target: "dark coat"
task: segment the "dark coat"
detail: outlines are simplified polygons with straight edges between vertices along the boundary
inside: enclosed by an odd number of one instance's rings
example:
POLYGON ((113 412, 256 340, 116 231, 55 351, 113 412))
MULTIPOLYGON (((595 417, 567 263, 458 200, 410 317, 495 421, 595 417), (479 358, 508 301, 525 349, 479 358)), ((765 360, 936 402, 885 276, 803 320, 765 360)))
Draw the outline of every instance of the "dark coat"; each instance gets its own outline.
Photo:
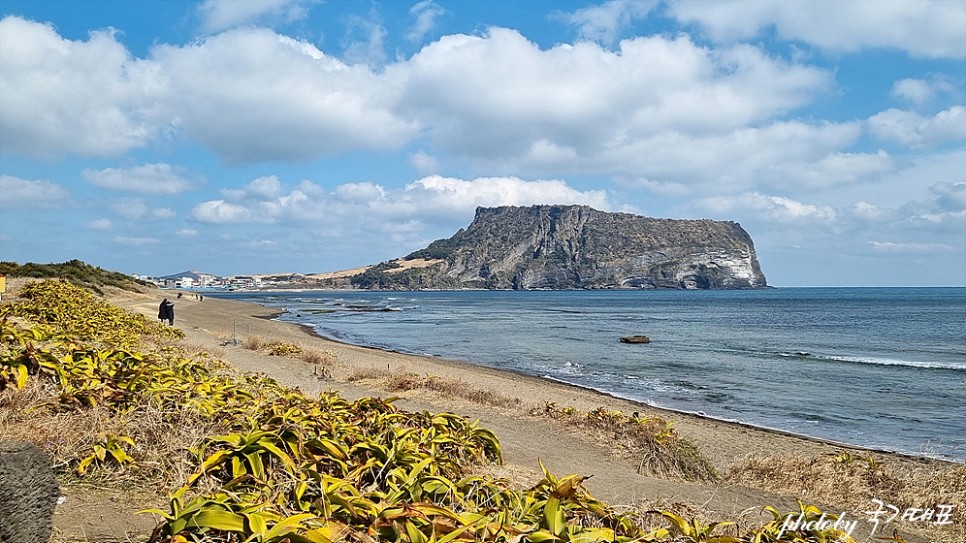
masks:
POLYGON ((162 320, 174 320, 174 303, 166 299, 164 299, 159 306, 158 318, 162 320))

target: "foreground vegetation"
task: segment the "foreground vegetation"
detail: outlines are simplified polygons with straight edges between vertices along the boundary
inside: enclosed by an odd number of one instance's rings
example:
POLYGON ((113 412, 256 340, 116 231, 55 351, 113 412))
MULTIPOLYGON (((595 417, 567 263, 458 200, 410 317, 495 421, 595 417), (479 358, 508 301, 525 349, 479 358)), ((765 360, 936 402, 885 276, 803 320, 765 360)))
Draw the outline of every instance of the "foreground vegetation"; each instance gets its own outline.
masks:
MULTIPOLYGON (((558 477, 544 469, 542 480, 528 489, 517 489, 510 480, 474 474, 473 465, 501 462, 500 443, 490 431, 453 413, 404 412, 387 400, 367 398, 349 402, 331 391, 313 399, 261 375, 238 375, 203 353, 189 353, 177 345, 181 332, 107 304, 88 291, 63 281, 45 281, 24 286, 19 303, 0 305, 0 417, 15 418, 27 404, 33 417, 64 414, 96 421, 97 432, 69 442, 40 440, 54 456, 63 481, 108 485, 124 481, 170 489, 169 507, 149 511, 161 520, 147 541, 163 543, 251 541, 278 543, 395 541, 417 543, 461 541, 527 541, 756 542, 826 542, 849 539, 842 534, 807 526, 781 532, 788 517, 818 520, 822 512, 804 504, 799 511, 784 513, 768 508, 774 519, 764 525, 740 530, 730 522, 705 524, 663 510, 642 514, 619 510, 592 497, 582 486, 581 476, 558 477)), ((660 434, 669 435, 666 427, 649 422, 660 434)))

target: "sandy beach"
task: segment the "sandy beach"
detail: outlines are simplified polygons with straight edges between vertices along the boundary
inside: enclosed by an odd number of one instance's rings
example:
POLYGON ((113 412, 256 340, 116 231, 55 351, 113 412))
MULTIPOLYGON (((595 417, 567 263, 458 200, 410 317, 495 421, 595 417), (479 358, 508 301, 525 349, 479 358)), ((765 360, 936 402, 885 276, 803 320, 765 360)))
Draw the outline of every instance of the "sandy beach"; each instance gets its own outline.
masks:
MULTIPOLYGON (((797 497, 808 497, 808 489, 776 491, 752 485, 687 482, 678 478, 639 474, 642 459, 622 451, 619 436, 596 435, 535 414, 549 403, 589 411, 600 408, 672 420, 679 435, 691 441, 722 475, 751 454, 773 457, 812 459, 838 455, 847 451, 855 456, 869 454, 862 449, 655 408, 573 386, 456 361, 408 355, 339 343, 317 336, 305 327, 273 320, 275 310, 257 305, 208 297, 201 302, 190 292, 178 300, 173 292, 134 293, 114 290, 107 296, 112 303, 155 319, 160 298, 167 296, 177 304, 175 326, 185 332, 184 345, 194 351, 206 351, 244 372, 260 372, 311 395, 331 388, 349 399, 367 396, 396 397, 398 407, 408 410, 451 411, 476 420, 496 433, 503 446, 504 464, 491 470, 526 485, 541 479, 539 462, 558 475, 575 473, 590 476, 584 485, 597 497, 618 506, 651 508, 673 503, 714 519, 738 519, 747 524, 771 518, 760 509, 767 504, 786 511, 798 510, 797 497), (461 387, 507 400, 501 406, 429 390, 389 391, 386 384, 394 376, 435 377, 461 387), (295 357, 271 356, 243 345, 253 336, 265 341, 282 341, 328 353, 328 362, 315 366, 295 357)), ((147 496, 67 489, 68 506, 59 508, 55 523, 62 538, 97 535, 107 515, 102 503, 114 503, 114 518, 131 518, 123 529, 129 533, 149 531, 153 522, 132 512, 154 505, 143 503, 147 496)), ((876 456, 909 469, 947 469, 945 463, 883 453, 876 456)), ((848 504, 831 504, 808 498, 828 512, 863 511, 869 508, 868 499, 848 504)))

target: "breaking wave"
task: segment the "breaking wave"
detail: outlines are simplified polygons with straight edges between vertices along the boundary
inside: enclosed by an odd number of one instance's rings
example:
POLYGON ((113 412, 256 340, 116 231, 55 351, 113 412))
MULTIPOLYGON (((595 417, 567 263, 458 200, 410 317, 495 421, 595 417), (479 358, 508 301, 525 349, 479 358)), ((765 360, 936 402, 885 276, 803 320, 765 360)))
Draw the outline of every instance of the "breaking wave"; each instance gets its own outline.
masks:
POLYGON ((877 357, 834 355, 823 355, 800 352, 790 353, 784 352, 779 355, 786 357, 794 357, 831 362, 852 363, 885 366, 891 366, 946 370, 959 371, 966 372, 966 364, 958 364, 954 362, 917 361, 877 357))

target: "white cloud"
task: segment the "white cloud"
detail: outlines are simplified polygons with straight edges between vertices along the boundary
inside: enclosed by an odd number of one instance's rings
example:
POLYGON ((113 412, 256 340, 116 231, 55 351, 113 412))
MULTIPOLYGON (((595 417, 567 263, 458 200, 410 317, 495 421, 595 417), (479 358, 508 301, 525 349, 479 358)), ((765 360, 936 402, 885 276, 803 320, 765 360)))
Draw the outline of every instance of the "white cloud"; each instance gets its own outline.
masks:
POLYGON ((846 240, 865 241, 864 247, 854 246, 855 250, 872 249, 877 253, 940 253, 966 250, 966 182, 937 182, 930 186, 925 197, 909 200, 897 206, 884 206, 861 201, 841 210, 837 224, 842 228, 843 238, 836 242, 842 245, 848 244, 846 240))
POLYGON ((160 240, 156 238, 146 237, 120 236, 115 236, 111 241, 116 244, 133 247, 139 247, 161 243, 160 240))
POLYGON ((446 13, 446 11, 432 0, 421 0, 411 7, 410 13, 415 19, 414 23, 407 32, 405 38, 411 42, 420 42, 435 26, 435 19, 446 13))
POLYGON ((237 223, 258 222, 262 220, 246 207, 236 204, 227 203, 223 200, 215 200, 201 203, 194 207, 190 215, 195 220, 205 223, 218 224, 237 223))
POLYGON ((137 198, 122 198, 112 202, 109 207, 112 211, 121 217, 129 221, 148 220, 166 220, 176 216, 176 212, 169 208, 156 208, 152 209, 143 199, 137 198))
POLYGON ((811 125, 794 121, 773 123, 757 128, 740 128, 721 134, 698 136, 671 131, 627 143, 608 151, 600 157, 602 170, 619 170, 627 179, 646 179, 643 186, 672 187, 685 186, 697 191, 712 188, 717 191, 733 192, 761 187, 782 187, 815 188, 851 184, 858 180, 890 169, 891 159, 886 153, 842 153, 837 150, 849 146, 861 135, 861 126, 857 123, 811 125))
POLYGON ((383 200, 388 197, 386 190, 382 186, 369 182, 363 182, 359 183, 348 183, 339 185, 334 192, 334 196, 341 202, 352 204, 366 205, 370 202, 383 200))
POLYGON ((961 243, 966 243, 966 238, 963 234, 966 230, 966 182, 938 182, 930 186, 928 198, 924 200, 911 201, 898 208, 897 213, 903 226, 922 229, 934 232, 944 231, 957 234, 961 243))
POLYGON ((807 204, 782 196, 770 196, 755 192, 734 196, 723 196, 706 198, 697 202, 697 206, 712 212, 723 214, 738 215, 755 218, 769 222, 785 223, 808 222, 828 223, 836 220, 836 212, 832 207, 819 205, 807 204))
POLYGON ((281 183, 277 176, 272 175, 258 178, 249 183, 243 192, 249 194, 266 198, 273 198, 280 195, 282 188, 281 183))
MULTIPOLYGON (((883 236, 891 241, 917 243, 921 240, 966 249, 966 182, 935 182, 924 191, 922 179, 912 187, 903 191, 907 184, 907 172, 895 179, 882 179, 872 186, 874 190, 858 193, 858 200, 851 204, 847 204, 853 196, 837 190, 825 196, 843 204, 836 211, 836 223, 843 240, 882 240, 883 236), (878 203, 869 202, 864 198, 873 192, 893 196, 878 203)), ((919 175, 937 172, 930 170, 923 170, 919 175)))
POLYGON ((612 206, 608 200, 606 192, 601 190, 583 191, 576 190, 560 180, 547 180, 527 181, 513 177, 483 178, 467 180, 430 175, 405 186, 402 192, 395 191, 390 193, 387 199, 389 208, 401 207, 417 218, 421 209, 430 209, 432 213, 454 216, 465 216, 477 207, 518 206, 541 204, 582 204, 604 210, 611 210, 612 206))
POLYGON ((193 188, 194 184, 180 175, 168 164, 159 163, 127 168, 109 168, 101 170, 84 169, 82 176, 89 182, 97 186, 118 190, 122 190, 147 194, 177 194, 193 188))
POLYGON ((891 156, 883 150, 873 153, 845 153, 833 152, 821 158, 795 162, 777 162, 763 169, 761 177, 768 180, 767 185, 776 186, 807 188, 836 187, 874 178, 879 174, 893 171, 896 166, 891 156))
POLYGON ((868 221, 880 221, 891 216, 891 210, 884 209, 874 204, 863 201, 859 201, 852 206, 850 211, 852 215, 868 221))
POLYGON ((92 221, 87 224, 87 227, 93 230, 102 230, 100 231, 109 230, 112 228, 113 224, 111 220, 104 218, 106 219, 99 219, 92 221))
POLYGON ((634 20, 644 18, 657 4, 657 0, 610 0, 602 4, 585 7, 569 13, 557 12, 554 17, 564 20, 576 28, 581 39, 598 42, 607 45, 613 45, 618 39, 622 31, 626 30, 634 20))
POLYGON ((944 97, 951 97, 957 100, 962 98, 963 92, 952 78, 942 73, 933 73, 923 78, 908 78, 895 81, 891 87, 891 96, 908 103, 917 108, 921 108, 944 97))
POLYGON ((966 210, 966 182, 957 182, 955 183, 945 182, 934 183, 930 188, 930 192, 934 195, 933 199, 936 207, 940 210, 948 212, 960 212, 966 210))
POLYGON ((233 202, 215 200, 196 205, 190 216, 195 220, 214 224, 267 222, 288 223, 315 223, 348 222, 357 225, 387 221, 392 227, 410 221, 429 223, 449 222, 469 218, 477 206, 529 205, 534 204, 584 204, 606 210, 613 209, 604 191, 579 191, 558 180, 528 181, 512 177, 467 180, 430 175, 398 189, 390 190, 369 182, 341 184, 329 193, 311 182, 303 181, 297 188, 263 191, 261 184, 251 183, 246 187, 232 192, 233 202))
POLYGON ((383 65, 386 61, 385 42, 389 32, 380 23, 377 17, 364 18, 357 16, 349 16, 346 28, 346 33, 342 41, 343 51, 343 57, 349 64, 358 64, 376 67, 383 65))
POLYGON ((0 95, 0 147, 13 152, 42 157, 70 154, 98 156, 112 156, 145 144, 159 132, 159 125, 154 117, 153 105, 161 95, 163 86, 153 65, 131 58, 124 46, 117 41, 113 29, 92 32, 86 42, 62 39, 51 26, 9 16, 0 20, 0 81, 4 90, 0 95))
POLYGON ((240 242, 240 246, 241 246, 247 249, 252 249, 256 250, 263 249, 270 249, 274 248, 278 246, 278 242, 274 240, 259 239, 261 240, 247 240, 240 242))
POLYGON ((71 194, 65 188, 46 180, 28 180, 8 175, 0 175, 0 209, 54 209, 61 208, 67 205, 71 194))
POLYGON ((931 101, 935 94, 933 87, 929 82, 923 79, 910 79, 906 78, 895 82, 892 88, 892 95, 911 102, 916 105, 921 105, 931 101))
MULTIPOLYGON (((119 153, 161 136, 201 143, 229 164, 307 160, 358 149, 389 151, 426 138, 433 150, 411 158, 421 174, 435 173, 440 167, 428 158, 458 160, 491 175, 557 176, 568 173, 643 177, 657 183, 717 183, 723 178, 741 179, 747 188, 759 182, 769 155, 806 172, 814 162, 838 155, 855 140, 851 124, 779 122, 775 119, 807 104, 830 87, 831 73, 777 58, 754 46, 736 45, 713 49, 697 45, 688 37, 651 36, 624 40, 614 52, 588 41, 542 49, 513 30, 494 27, 481 36, 450 35, 429 44, 410 59, 398 61, 378 73, 363 65, 350 66, 309 44, 259 28, 238 28, 182 46, 158 45, 147 60, 132 60, 112 36, 103 37, 112 52, 114 71, 95 81, 79 77, 73 88, 56 87, 36 96, 23 94, 38 119, 42 109, 56 121, 35 126, 27 121, 3 134, 34 130, 29 153, 119 153), (138 136, 105 141, 86 119, 99 114, 114 121, 103 134, 138 136), (120 98, 101 91, 105 87, 127 89, 120 98), (749 144, 760 135, 764 151, 749 144), (785 133, 772 143, 765 137, 785 133), (73 95, 94 98, 74 101, 73 95)), ((87 174, 107 186, 172 192, 190 184, 183 174, 158 164, 126 169, 109 169, 87 174)), ((41 34, 46 47, 80 47, 59 38, 50 27, 13 18, 14 22, 41 34)), ((40 62, 11 70, 26 80, 46 77, 47 67, 40 62)))
MULTIPOLYGON (((962 139, 964 108, 958 105, 932 116, 888 109, 863 123, 795 120, 797 111, 832 89, 831 72, 769 55, 763 48, 742 44, 707 48, 685 35, 640 37, 621 41, 614 51, 586 41, 543 49, 514 30, 493 27, 479 36, 449 35, 429 44, 409 60, 400 60, 379 71, 334 59, 309 43, 262 28, 238 28, 184 45, 158 45, 145 60, 136 60, 108 33, 94 34, 88 42, 64 41, 51 27, 9 17, 2 22, 14 29, 13 36, 32 33, 38 47, 59 51, 51 68, 35 50, 27 63, 0 58, 2 83, 61 78, 61 63, 78 72, 95 55, 84 48, 104 49, 97 78, 84 71, 65 84, 35 93, 0 93, 3 111, 27 109, 30 116, 0 115, 4 149, 23 154, 117 154, 164 137, 185 145, 201 144, 229 164, 248 164, 269 161, 310 161, 326 155, 362 150, 392 151, 411 146, 422 150, 410 155, 410 162, 422 176, 446 169, 533 178, 601 174, 662 191, 684 192, 724 186, 731 193, 799 186, 817 188, 853 185, 896 168, 895 159, 884 152, 850 152, 865 130, 883 140, 920 148, 962 139)), ((149 194, 174 194, 192 187, 195 180, 165 164, 84 172, 93 183, 149 194)), ((244 220, 234 209, 213 207, 198 212, 216 220, 244 220)), ((609 3, 598 7, 622 12, 646 9, 645 4, 609 3)), ((926 76, 936 93, 943 92, 943 77, 926 76)), ((897 92, 914 96, 913 84, 897 84, 897 92)), ((233 191, 224 191, 223 201, 237 205, 233 191)), ((303 190, 307 203, 319 200, 303 190)), ((252 212, 273 213, 269 206, 252 212)))
POLYGON ((436 157, 422 151, 417 151, 409 156, 410 163, 420 174, 427 175, 436 174, 439 169, 438 161, 436 157))
POLYGON ((179 230, 176 234, 179 238, 186 239, 196 237, 199 233, 199 231, 195 229, 189 229, 187 228, 179 230))
POLYGON ((952 58, 966 58, 966 42, 963 38, 963 30, 966 26, 966 4, 958 1, 940 0, 899 1, 855 0, 844 2, 836 0, 736 0, 728 2, 713 0, 670 0, 668 4, 668 13, 682 22, 697 24, 715 40, 728 41, 749 39, 759 35, 767 28, 773 27, 781 38, 804 41, 826 50, 852 52, 867 48, 881 48, 900 49, 915 57, 952 58))
POLYGON ((10 16, 0 21, 0 77, 5 91, 0 94, 0 147, 30 156, 57 156, 65 153, 92 156, 114 156, 163 137, 195 139, 231 162, 255 162, 263 160, 310 159, 330 153, 362 148, 391 149, 402 145, 416 134, 417 125, 392 113, 395 91, 365 66, 350 66, 324 54, 312 45, 264 29, 246 28, 233 30, 182 46, 158 45, 145 60, 133 59, 112 31, 94 32, 87 42, 64 40, 51 27, 10 16))
POLYGON ((297 21, 306 17, 308 13, 308 6, 316 0, 206 0, 197 8, 202 20, 202 28, 207 32, 212 33, 221 31, 240 25, 261 22, 271 22, 276 21, 286 23, 297 21))
POLYGON ((438 147, 479 162, 489 169, 504 172, 595 171, 610 173, 636 169, 646 159, 629 163, 623 149, 634 149, 634 155, 654 144, 664 147, 676 146, 683 140, 727 136, 730 132, 764 122, 807 103, 829 86, 829 74, 811 67, 796 65, 769 56, 760 49, 742 45, 713 50, 700 47, 686 37, 668 38, 657 36, 622 41, 617 52, 586 42, 543 50, 514 30, 491 28, 485 36, 449 35, 425 47, 407 63, 387 67, 386 74, 402 90, 398 111, 419 120, 438 147))
POLYGON ((178 214, 175 211, 169 208, 159 208, 152 211, 152 215, 155 219, 162 220, 169 219, 174 217, 178 214))
POLYGON ((918 242, 902 242, 880 241, 869 241, 870 245, 877 251, 892 253, 920 253, 943 252, 954 251, 955 247, 946 244, 918 242))
POLYGON ((895 142, 911 147, 928 147, 948 142, 966 140, 966 106, 953 106, 930 117, 914 112, 892 108, 870 117, 867 122, 870 132, 876 137, 882 140, 895 142))
POLYGON ((168 77, 171 94, 179 98, 168 106, 185 135, 200 142, 231 163, 249 163, 270 160, 308 160, 327 154, 357 149, 395 149, 416 135, 416 125, 393 112, 394 91, 366 66, 351 66, 326 55, 310 44, 260 29, 237 29, 183 47, 159 46, 153 52, 156 61, 168 77))
POLYGON ((137 199, 121 199, 111 203, 109 207, 113 211, 118 215, 128 220, 138 220, 148 214, 148 206, 143 200, 137 199))

